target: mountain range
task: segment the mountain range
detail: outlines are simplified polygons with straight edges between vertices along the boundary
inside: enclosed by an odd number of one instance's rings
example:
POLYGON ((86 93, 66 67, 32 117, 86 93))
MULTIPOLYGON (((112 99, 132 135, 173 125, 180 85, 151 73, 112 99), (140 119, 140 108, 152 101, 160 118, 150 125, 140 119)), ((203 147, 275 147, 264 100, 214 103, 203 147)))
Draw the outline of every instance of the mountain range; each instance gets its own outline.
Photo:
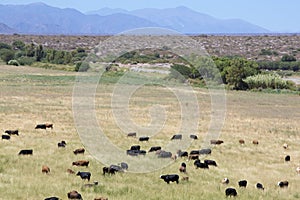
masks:
POLYGON ((79 34, 94 35, 99 35, 116 34, 128 30, 146 27, 158 27, 171 29, 184 34, 230 34, 253 33, 268 33, 268 30, 240 19, 218 19, 208 15, 200 13, 183 6, 174 8, 160 9, 154 9, 148 8, 130 11, 122 9, 115 9, 105 8, 98 10, 85 13, 80 12, 74 9, 68 8, 63 9, 50 6, 43 3, 34 3, 26 5, 0 5, 0 33, 9 34, 13 33, 28 34, 38 34, 47 35, 56 34, 75 35, 79 34))

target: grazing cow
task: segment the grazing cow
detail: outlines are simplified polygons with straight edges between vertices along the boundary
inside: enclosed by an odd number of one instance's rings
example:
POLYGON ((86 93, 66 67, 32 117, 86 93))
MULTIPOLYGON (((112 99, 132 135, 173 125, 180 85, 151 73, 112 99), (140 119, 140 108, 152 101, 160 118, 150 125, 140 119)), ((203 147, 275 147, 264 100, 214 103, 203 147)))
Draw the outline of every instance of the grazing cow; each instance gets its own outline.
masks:
POLYGON ((259 143, 258 140, 253 140, 252 143, 256 145, 260 144, 259 143))
POLYGON ((120 165, 123 170, 128 170, 128 164, 124 162, 121 162, 120 165))
POLYGON ((70 174, 75 174, 75 172, 73 170, 69 169, 67 169, 67 172, 70 174))
POLYGON ((87 179, 89 181, 90 181, 91 173, 89 172, 81 172, 79 171, 76 175, 76 176, 80 176, 82 180, 87 179))
POLYGON ((131 150, 140 150, 140 145, 133 145, 135 146, 131 146, 130 149, 131 150))
POLYGON ((46 123, 45 125, 47 127, 45 128, 49 128, 53 129, 53 124, 46 123))
POLYGON ((72 162, 72 165, 79 166, 84 166, 88 167, 89 163, 89 161, 84 160, 80 160, 78 161, 72 162))
POLYGON ((201 162, 199 159, 194 161, 194 166, 197 168, 195 169, 200 168, 205 169, 209 169, 209 166, 205 163, 201 163, 201 162))
POLYGON ((66 142, 64 141, 62 141, 58 143, 58 147, 63 147, 63 149, 66 145, 66 142))
POLYGON ((183 176, 181 180, 184 181, 189 181, 189 177, 187 176, 183 176))
POLYGON ((85 150, 84 148, 78 148, 80 149, 76 149, 72 152, 76 155, 79 154, 84 154, 85 150))
POLYGON ((204 164, 205 163, 208 165, 216 166, 217 168, 217 163, 213 160, 204 160, 204 164))
POLYGON ((18 155, 32 155, 33 154, 33 150, 31 149, 24 149, 26 150, 21 150, 18 155))
POLYGON ((153 148, 152 146, 148 152, 151 152, 161 150, 161 147, 159 146, 154 146, 153 148))
POLYGON ((240 139, 239 142, 241 144, 245 144, 245 141, 242 139, 240 139))
POLYGON ((190 137, 192 139, 197 140, 198 138, 198 136, 196 135, 191 134, 190 137))
POLYGON ((42 173, 48 174, 50 172, 50 168, 48 166, 44 165, 42 167, 42 173))
POLYGON ((108 200, 108 198, 106 197, 101 197, 97 198, 94 198, 94 200, 108 200))
POLYGON ((242 180, 238 182, 239 187, 246 187, 247 185, 247 180, 242 180))
POLYGON ((35 128, 36 129, 46 129, 46 125, 44 124, 37 124, 35 128))
POLYGON ((158 158, 171 158, 172 157, 172 153, 170 152, 164 151, 160 151, 158 155, 158 158))
POLYGON ((188 160, 198 160, 199 159, 199 155, 197 154, 190 154, 188 158, 188 160))
POLYGON ((237 192, 235 188, 227 188, 225 191, 225 193, 227 197, 230 196, 237 196, 237 192))
POLYGON ((297 174, 300 174, 300 167, 297 167, 296 170, 297 174))
POLYGON ((170 181, 171 182, 176 182, 178 185, 179 181, 179 175, 175 174, 169 174, 171 175, 168 174, 166 175, 161 175, 160 178, 164 180, 168 185, 170 181))
POLYGON ((286 162, 290 161, 291 157, 290 159, 290 155, 286 155, 288 156, 285 156, 285 160, 286 162))
POLYGON ((264 190, 264 188, 262 184, 261 183, 257 183, 256 186, 257 190, 258 189, 264 190))
POLYGON ((130 137, 136 137, 137 133, 136 135, 136 132, 130 132, 132 133, 128 133, 127 136, 130 137))
POLYGON ((284 143, 283 146, 284 149, 287 149, 288 148, 288 144, 286 143, 284 143))
POLYGON ((89 183, 82 185, 85 187, 92 187, 96 185, 98 185, 98 181, 94 181, 93 183, 89 183))
POLYGON ((10 135, 2 135, 2 140, 10 140, 11 136, 10 138, 10 135))
POLYGON ((189 152, 185 151, 178 150, 177 153, 178 157, 188 157, 188 153, 189 152))
POLYGON ((199 155, 199 150, 192 150, 191 152, 190 150, 190 155, 199 155))
POLYGON ((182 173, 186 173, 186 164, 184 162, 180 164, 182 165, 179 167, 179 171, 182 173))
POLYGON ((210 143, 215 145, 219 145, 225 142, 221 140, 211 140, 210 143))
POLYGON ((146 151, 144 150, 128 150, 126 151, 127 155, 133 156, 144 155, 146 154, 146 151))
POLYGON ((111 174, 111 175, 116 173, 117 172, 123 172, 123 171, 122 167, 116 165, 112 165, 109 167, 103 167, 103 175, 107 174, 105 173, 111 174))
POLYGON ((224 184, 228 184, 229 183, 229 179, 227 178, 223 178, 225 179, 222 179, 221 183, 224 184))
POLYGON ((287 187, 288 187, 289 183, 288 181, 280 181, 279 183, 278 181, 278 186, 282 188, 287 187))
POLYGON ((5 133, 7 133, 9 135, 19 135, 19 134, 18 130, 6 130, 5 133))
POLYGON ((81 194, 74 190, 68 193, 67 194, 68 199, 71 199, 82 200, 82 198, 81 194))
POLYGON ((147 136, 145 137, 139 137, 139 141, 148 141, 149 139, 149 137, 147 136))
POLYGON ((43 199, 45 200, 59 200, 59 198, 57 197, 49 197, 47 198, 43 199))
POLYGON ((212 150, 211 152, 211 149, 201 149, 200 151, 199 149, 199 154, 205 154, 206 155, 211 154, 212 150))
POLYGON ((177 135, 173 135, 171 139, 172 140, 181 140, 182 139, 182 135, 180 134, 175 134, 177 135))

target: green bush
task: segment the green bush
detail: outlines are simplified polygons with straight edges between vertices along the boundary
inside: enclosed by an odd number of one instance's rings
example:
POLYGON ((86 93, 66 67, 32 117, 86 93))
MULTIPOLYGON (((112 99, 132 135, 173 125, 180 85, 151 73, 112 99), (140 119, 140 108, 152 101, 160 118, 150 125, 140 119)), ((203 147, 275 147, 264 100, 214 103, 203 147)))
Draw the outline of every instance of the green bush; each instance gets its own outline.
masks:
POLYGON ((259 74, 254 76, 250 76, 245 79, 244 80, 245 83, 247 83, 249 89, 268 89, 266 88, 273 89, 290 89, 293 87, 293 83, 290 82, 282 79, 278 74, 272 73, 274 74, 259 74))
POLYGON ((90 67, 89 63, 85 62, 78 62, 77 64, 76 62, 75 71, 78 72, 86 72, 90 67))
POLYGON ((0 57, 3 61, 7 63, 11 60, 14 59, 15 54, 13 50, 7 49, 1 49, 0 52, 0 57))
POLYGON ((29 66, 33 64, 33 63, 37 60, 33 57, 22 56, 18 58, 17 61, 18 61, 20 65, 25 65, 29 66))
POLYGON ((20 66, 18 65, 20 65, 18 61, 16 60, 10 60, 9 62, 8 60, 8 65, 20 66))

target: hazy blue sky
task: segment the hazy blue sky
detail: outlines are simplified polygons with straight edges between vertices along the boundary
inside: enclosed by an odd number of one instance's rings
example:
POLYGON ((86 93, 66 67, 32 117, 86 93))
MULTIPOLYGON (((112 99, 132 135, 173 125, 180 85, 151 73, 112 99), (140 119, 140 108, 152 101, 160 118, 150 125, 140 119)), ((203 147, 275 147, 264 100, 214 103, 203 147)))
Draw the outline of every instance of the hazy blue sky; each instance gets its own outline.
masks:
MULTIPOLYGON (((170 8, 180 6, 182 5, 203 13, 205 13, 221 19, 236 18, 243 19, 273 31, 280 32, 300 32, 300 0, 204 0, 206 1, 200 0, 40 0, 42 2, 52 6, 63 8, 69 7, 74 8, 82 12, 100 9, 104 7, 117 8, 121 8, 131 10, 142 8, 170 8)), ((39 0, 0 0, 0 4, 25 4, 39 1, 39 0)))

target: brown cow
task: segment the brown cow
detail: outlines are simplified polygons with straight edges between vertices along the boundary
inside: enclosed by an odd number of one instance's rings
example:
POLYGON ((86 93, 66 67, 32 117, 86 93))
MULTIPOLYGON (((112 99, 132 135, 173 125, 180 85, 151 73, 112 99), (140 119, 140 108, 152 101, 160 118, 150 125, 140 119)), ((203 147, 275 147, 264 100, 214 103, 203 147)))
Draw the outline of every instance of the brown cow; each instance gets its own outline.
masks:
POLYGON ((242 139, 240 139, 239 142, 241 144, 245 144, 245 141, 242 139))
POLYGON ((253 140, 252 143, 256 145, 260 144, 259 143, 258 140, 253 140))
POLYGON ((182 176, 182 181, 189 181, 189 177, 188 176, 184 176, 183 178, 182 176))
POLYGON ((76 161, 72 163, 72 165, 79 166, 84 166, 88 167, 89 163, 89 161, 83 160, 78 160, 80 161, 76 161))
POLYGON ((73 152, 75 155, 80 154, 84 154, 85 150, 84 148, 80 148, 73 151, 73 152))
POLYGON ((97 198, 94 198, 94 200, 108 200, 108 198, 106 197, 101 197, 97 198))
POLYGON ((45 125, 46 128, 50 128, 53 129, 53 124, 47 123, 45 125))
POLYGON ((136 132, 130 132, 132 133, 128 133, 127 136, 130 137, 136 137, 137 133, 136 135, 136 132))
POLYGON ((72 191, 68 193, 67 192, 68 199, 73 199, 82 200, 82 198, 81 194, 74 190, 72 191))
POLYGON ((48 166, 44 165, 42 167, 42 173, 48 174, 50 172, 50 168, 48 166))
POLYGON ((225 142, 221 140, 211 140, 210 143, 215 145, 219 145, 225 142))
POLYGON ((70 174, 75 174, 75 172, 73 170, 69 169, 67 169, 67 172, 70 174))

